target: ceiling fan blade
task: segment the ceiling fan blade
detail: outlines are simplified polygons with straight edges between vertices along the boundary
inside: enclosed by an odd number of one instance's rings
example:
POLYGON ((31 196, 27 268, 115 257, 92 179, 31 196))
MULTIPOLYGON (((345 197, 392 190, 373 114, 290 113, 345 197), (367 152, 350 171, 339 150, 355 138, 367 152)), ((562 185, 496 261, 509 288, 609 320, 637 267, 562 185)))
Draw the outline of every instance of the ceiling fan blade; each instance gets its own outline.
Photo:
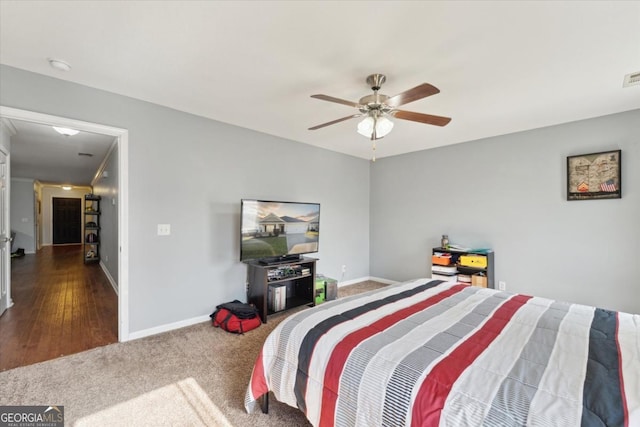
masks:
POLYGON ((351 101, 345 100, 339 98, 333 97, 326 95, 321 94, 317 94, 315 95, 311 95, 312 98, 314 98, 331 102, 333 102, 353 107, 358 108, 360 107, 360 104, 351 101))
POLYGON ((448 124, 451 120, 451 118, 447 117, 431 115, 408 111, 401 110, 397 110, 394 112, 392 112, 393 116, 399 119, 408 120, 427 124, 439 126, 444 126, 448 124))
POLYGON ((354 118, 362 116, 362 114, 355 114, 349 116, 338 119, 328 122, 309 128, 309 130, 314 130, 328 126, 334 124, 354 118))
POLYGON ((391 97, 386 100, 384 103, 391 107, 396 107, 436 94, 440 92, 437 88, 427 83, 424 83, 420 85, 401 93, 391 97))

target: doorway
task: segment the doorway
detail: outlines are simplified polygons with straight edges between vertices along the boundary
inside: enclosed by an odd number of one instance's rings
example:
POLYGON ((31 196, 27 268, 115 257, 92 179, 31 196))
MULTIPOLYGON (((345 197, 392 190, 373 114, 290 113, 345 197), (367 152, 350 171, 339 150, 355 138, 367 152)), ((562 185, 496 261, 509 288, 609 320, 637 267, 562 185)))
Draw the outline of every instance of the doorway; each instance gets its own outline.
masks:
MULTIPOLYGON (((12 120, 18 120, 46 125, 70 128, 92 133, 111 136, 115 138, 118 154, 117 161, 118 177, 117 192, 118 196, 117 209, 117 221, 118 225, 117 238, 117 254, 118 266, 117 281, 118 321, 118 340, 122 342, 129 340, 129 301, 128 236, 128 136, 128 130, 98 124, 8 107, 0 106, 0 118, 12 120)), ((7 292, 10 306, 11 304, 11 286, 9 282, 7 292)))
POLYGON ((7 215, 8 209, 7 205, 8 203, 7 190, 6 192, 8 173, 8 153, 5 152, 2 146, 0 146, 0 317, 11 305, 11 301, 9 288, 10 280, 10 260, 9 256, 11 241, 7 215))
POLYGON ((81 199, 75 198, 67 198, 53 197, 52 202, 52 211, 53 231, 52 242, 54 245, 67 244, 76 244, 81 242, 81 199))

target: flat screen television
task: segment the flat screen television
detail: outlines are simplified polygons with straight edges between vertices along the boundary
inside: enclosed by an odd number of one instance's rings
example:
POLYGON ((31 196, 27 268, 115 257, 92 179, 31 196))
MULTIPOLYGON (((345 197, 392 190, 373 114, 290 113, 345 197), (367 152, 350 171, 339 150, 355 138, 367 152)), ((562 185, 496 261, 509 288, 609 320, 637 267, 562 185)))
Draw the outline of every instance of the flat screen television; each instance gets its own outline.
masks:
POLYGON ((320 203, 309 203, 255 200, 241 199, 241 232, 240 261, 258 260, 262 263, 268 264, 288 261, 299 259, 301 254, 305 254, 318 252, 320 228, 320 203))

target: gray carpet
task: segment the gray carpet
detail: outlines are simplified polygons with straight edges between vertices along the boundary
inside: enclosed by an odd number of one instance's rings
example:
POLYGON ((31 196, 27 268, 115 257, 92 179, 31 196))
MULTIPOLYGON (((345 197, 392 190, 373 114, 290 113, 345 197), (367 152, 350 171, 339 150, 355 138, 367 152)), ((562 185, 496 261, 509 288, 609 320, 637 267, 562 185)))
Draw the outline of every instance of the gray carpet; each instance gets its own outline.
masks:
MULTIPOLYGON (((65 412, 65 426, 141 425, 224 425, 225 417, 234 427, 253 426, 277 427, 288 426, 310 426, 301 412, 271 399, 269 414, 246 414, 243 405, 244 396, 254 362, 267 335, 280 321, 290 315, 291 311, 269 317, 268 323, 244 335, 233 335, 214 327, 208 322, 134 341, 109 345, 84 352, 37 364, 0 372, 0 405, 63 405, 65 412)), ((375 289, 386 285, 374 282, 365 282, 339 288, 339 297, 375 289)))

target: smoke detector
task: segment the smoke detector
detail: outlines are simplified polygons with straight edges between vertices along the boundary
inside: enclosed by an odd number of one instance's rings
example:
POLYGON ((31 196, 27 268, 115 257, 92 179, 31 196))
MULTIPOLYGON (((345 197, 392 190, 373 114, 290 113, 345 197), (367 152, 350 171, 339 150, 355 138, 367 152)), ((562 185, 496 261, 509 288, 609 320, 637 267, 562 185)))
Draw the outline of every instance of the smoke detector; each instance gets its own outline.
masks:
POLYGON ((636 85, 640 85, 640 71, 639 71, 637 72, 636 72, 625 75, 623 85, 623 87, 628 87, 636 85))
POLYGON ((64 61, 60 59, 53 58, 49 58, 47 59, 51 67, 60 71, 70 71, 71 69, 71 65, 65 61, 64 61))

